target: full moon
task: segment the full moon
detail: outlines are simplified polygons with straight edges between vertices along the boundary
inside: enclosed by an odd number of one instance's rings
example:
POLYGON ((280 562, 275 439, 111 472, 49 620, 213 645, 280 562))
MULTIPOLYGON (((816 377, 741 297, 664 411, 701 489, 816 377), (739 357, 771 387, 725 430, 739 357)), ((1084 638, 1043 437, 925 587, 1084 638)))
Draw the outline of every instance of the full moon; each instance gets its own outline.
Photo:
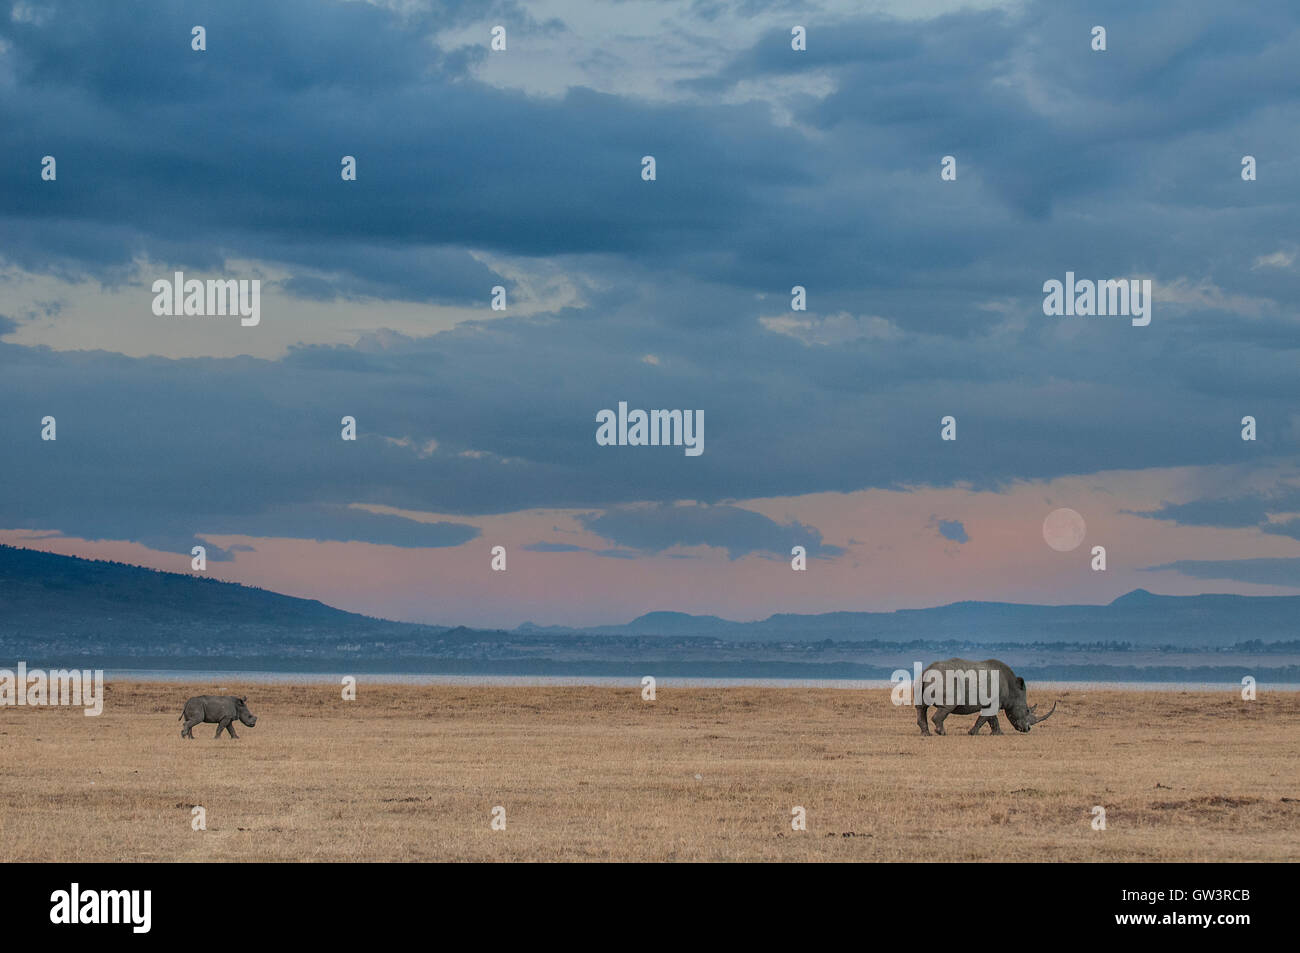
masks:
POLYGON ((1068 508, 1060 508, 1051 512, 1044 521, 1042 529, 1043 537, 1049 546, 1058 552, 1068 552, 1078 547, 1086 535, 1086 524, 1082 516, 1075 510, 1068 508))

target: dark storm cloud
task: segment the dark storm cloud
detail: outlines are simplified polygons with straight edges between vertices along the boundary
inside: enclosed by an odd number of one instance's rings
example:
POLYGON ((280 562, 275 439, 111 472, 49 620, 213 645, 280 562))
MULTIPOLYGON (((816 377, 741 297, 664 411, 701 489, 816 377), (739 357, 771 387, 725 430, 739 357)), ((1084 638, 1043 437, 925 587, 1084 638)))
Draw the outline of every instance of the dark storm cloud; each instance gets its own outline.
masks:
MULTIPOLYGON (((1295 8, 1266 2, 1249 14, 1211 3, 1093 6, 1085 19, 1042 2, 1020 14, 967 13, 912 23, 868 17, 811 26, 807 60, 789 51, 786 23, 699 83, 704 103, 661 103, 578 88, 551 99, 491 88, 465 75, 483 48, 440 53, 428 33, 482 18, 474 4, 405 19, 366 4, 235 2, 206 6, 54 5, 42 26, 1 17, 0 255, 32 272, 121 283, 139 257, 200 268, 234 257, 289 263, 288 290, 306 299, 482 301, 498 278, 470 250, 529 256, 588 283, 583 307, 462 327, 430 338, 371 334, 354 347, 297 347, 281 360, 138 358, 0 344, 0 526, 155 541, 183 551, 196 534, 239 530, 420 545, 453 545, 473 529, 363 518, 337 504, 366 503, 468 516, 538 506, 614 508, 591 528, 639 552, 704 543, 744 552, 834 554, 815 528, 778 524, 737 507, 660 508, 658 525, 620 506, 638 501, 711 503, 812 492, 961 483, 978 488, 1101 470, 1294 458, 1297 269, 1259 263, 1295 241, 1299 34, 1295 8), (1088 277, 1188 278, 1141 329, 1122 319, 1045 319, 1040 285, 1069 269, 1088 277), (597 447, 595 413, 622 400, 634 407, 704 409, 707 449, 696 459, 669 448, 597 447), (808 287, 810 322, 838 313, 886 319, 893 332, 814 344, 761 326, 758 318, 789 317, 791 285, 808 287), (780 125, 766 102, 723 102, 748 82, 780 84, 825 73, 834 89, 825 99, 789 94, 795 125, 780 125), (1261 420, 1259 442, 1246 448, 1234 437, 1245 412, 1261 420), (1249 150, 1261 159, 1259 182, 1241 182, 1238 161, 1249 150), (1110 51, 1087 50, 1091 22, 1108 24, 1110 51), (209 52, 189 51, 192 24, 208 26, 209 52), (59 182, 39 182, 39 159, 58 156, 59 182), (939 182, 939 158, 957 155, 959 181, 939 182), (339 440, 341 415, 357 416, 361 440, 339 440), (341 155, 358 157, 358 182, 339 181, 341 155), (39 441, 43 415, 59 417, 58 442, 39 441), (958 416, 958 442, 938 440, 943 415, 958 416), (659 181, 641 182, 639 158, 658 158, 659 181)), ((10 304, 0 271, 0 336, 28 315, 10 304)))
POLYGON ((100 277, 115 278, 139 253, 200 268, 237 255, 341 272, 337 279, 304 277, 287 285, 308 297, 365 295, 452 303, 482 297, 486 269, 463 252, 476 247, 529 256, 611 253, 655 274, 689 275, 745 293, 807 284, 821 311, 870 306, 911 328, 969 335, 972 304, 981 297, 1016 297, 1032 306, 1042 280, 1069 267, 1109 275, 1144 270, 1166 277, 1214 268, 1226 287, 1276 294, 1289 283, 1281 276, 1250 270, 1263 236, 1285 235, 1296 195, 1273 173, 1243 190, 1235 164, 1248 144, 1266 165, 1290 151, 1298 81, 1286 64, 1300 54, 1295 11, 1274 3, 1243 19, 1213 4, 1179 5, 1177 20, 1106 6, 1111 50, 1092 53, 1083 21, 1044 3, 1022 15, 973 11, 913 23, 874 17, 812 25, 809 51, 793 54, 784 22, 695 88, 718 90, 749 80, 825 73, 836 90, 795 110, 800 127, 776 127, 765 102, 718 106, 652 103, 575 88, 556 100, 482 86, 427 39, 430 30, 474 18, 456 8, 407 21, 367 4, 293 0, 274 7, 242 2, 143 16, 118 6, 58 6, 42 26, 4 21, 16 85, 0 104, 11 142, 0 159, 7 180, 34 184, 0 194, 0 229, 10 258, 32 269, 82 266, 100 277), (60 182, 42 189, 33 172, 47 151, 61 160, 60 182), (957 155, 962 185, 938 182, 939 156, 957 155), (189 50, 188 25, 202 19, 209 28, 209 52, 189 50), (638 160, 647 152, 659 159, 659 181, 641 183, 638 160), (1215 208, 1215 229, 1186 228, 1188 214, 1215 208), (339 181, 339 156, 357 156, 359 181, 339 181))
MULTIPOLYGON (((45 153, 59 160, 59 181, 0 193, 0 232, 9 258, 30 269, 66 268, 72 259, 96 277, 114 278, 142 251, 166 263, 212 266, 228 255, 345 271, 335 293, 348 297, 359 287, 395 299, 458 301, 466 297, 464 269, 484 271, 459 249, 475 247, 535 256, 603 251, 641 254, 717 242, 727 223, 765 216, 765 188, 806 181, 798 157, 778 148, 785 137, 769 127, 762 107, 717 108, 636 104, 579 87, 553 103, 465 80, 466 63, 441 55, 428 37, 439 16, 407 23, 369 4, 289 0, 272 6, 248 1, 158 12, 151 4, 57 5, 41 26, 4 20, 0 34, 9 45, 15 86, 0 101, 7 142, 0 164, 5 181, 32 181, 45 153), (664 172, 652 189, 640 180, 640 158, 654 151, 664 172), (357 157, 358 181, 340 181, 340 157, 357 157), (207 28, 207 52, 190 50, 191 24, 207 28), (69 233, 83 230, 90 240, 69 243, 69 233)), ((318 281, 300 286, 312 298, 330 289, 318 281)))
MULTIPOLYGON (((1295 133, 1276 116, 1295 117, 1300 78, 1289 65, 1300 53, 1296 8, 1269 2, 1241 17, 1212 2, 1140 9, 1125 3, 1090 4, 1085 18, 1068 5, 1028 4, 1023 14, 982 10, 905 23, 879 17, 809 24, 809 50, 792 53, 788 25, 782 22, 718 73, 687 85, 720 92, 757 77, 774 80, 815 73, 831 76, 837 88, 827 97, 802 103, 796 118, 819 134, 804 150, 826 178, 828 189, 793 200, 782 231, 800 235, 783 257, 820 288, 839 288, 847 275, 867 277, 873 290, 925 285, 932 311, 951 311, 949 317, 910 315, 909 326, 969 327, 970 294, 1004 295, 1013 287, 1038 290, 1044 275, 1069 267, 1109 275, 1143 271, 1167 278, 1211 270, 1224 286, 1268 295, 1295 286, 1295 278, 1250 270, 1262 243, 1287 236, 1284 218, 1296 210, 1288 165, 1295 133), (1270 163, 1274 177, 1242 187, 1238 162, 1247 151, 1270 163), (813 208, 829 240, 805 235, 799 205, 813 208), (1089 28, 1096 22, 1109 27, 1109 49, 1101 54, 1089 49, 1089 28), (938 182, 939 158, 955 155, 962 184, 938 182), (1211 232, 1192 223, 1212 209, 1217 227, 1211 232)), ((1230 333, 1248 337, 1261 329, 1235 327, 1230 333)))

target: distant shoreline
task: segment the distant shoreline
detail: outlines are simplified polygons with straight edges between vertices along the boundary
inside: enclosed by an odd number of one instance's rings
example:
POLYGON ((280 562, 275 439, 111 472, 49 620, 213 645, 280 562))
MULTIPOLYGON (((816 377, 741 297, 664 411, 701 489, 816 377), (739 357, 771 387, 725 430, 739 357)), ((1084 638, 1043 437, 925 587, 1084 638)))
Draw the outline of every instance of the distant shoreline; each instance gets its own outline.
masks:
MULTIPOLYGON (((439 685, 541 687, 603 687, 640 688, 640 676, 588 676, 463 674, 279 672, 247 670, 141 670, 117 668, 105 670, 105 681, 127 683, 231 684, 236 683, 293 685, 340 684, 345 675, 355 677, 359 685, 439 685)), ((817 679, 766 677, 696 677, 655 675, 657 688, 761 687, 782 688, 815 688, 853 690, 879 690, 893 688, 893 682, 881 679, 817 679)), ((1241 685, 1235 682, 1121 681, 1069 681, 1041 680, 1034 683, 1037 689, 1087 690, 1240 692, 1241 685)), ((1300 692, 1300 684, 1262 682, 1257 685, 1259 691, 1300 692)))
POLYGON ((560 679, 575 684, 615 684, 652 675, 659 680, 702 680, 701 684, 867 684, 888 682, 898 670, 912 671, 916 664, 956 656, 972 659, 1000 658, 1020 676, 1034 683, 1238 686, 1246 676, 1263 685, 1290 685, 1300 690, 1300 655, 1216 657, 1209 653, 1188 659, 1189 664, 1167 664, 1157 656, 1145 653, 1136 657, 1112 654, 1008 652, 966 646, 880 652, 861 660, 822 661, 745 658, 666 658, 660 655, 606 659, 541 657, 487 658, 396 656, 390 658, 292 657, 266 655, 165 657, 63 652, 12 653, 0 648, 0 668, 24 661, 28 667, 96 669, 108 672, 156 672, 171 680, 208 680, 214 673, 257 672, 271 678, 306 680, 314 676, 329 680, 348 675, 369 679, 444 678, 491 684, 493 679, 560 679))

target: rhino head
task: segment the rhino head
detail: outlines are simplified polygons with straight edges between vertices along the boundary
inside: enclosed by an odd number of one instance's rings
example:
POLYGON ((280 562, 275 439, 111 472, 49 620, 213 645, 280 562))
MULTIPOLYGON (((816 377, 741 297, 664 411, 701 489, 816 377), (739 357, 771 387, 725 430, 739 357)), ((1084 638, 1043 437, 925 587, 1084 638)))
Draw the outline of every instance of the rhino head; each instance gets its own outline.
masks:
POLYGON ((1044 721, 1054 713, 1057 702, 1055 702, 1050 710, 1042 716, 1036 714, 1038 705, 1028 706, 1025 682, 1023 678, 1017 677, 1015 681, 1018 691, 1013 692, 1012 697, 1007 699, 1002 708, 1015 729, 1021 732, 1028 732, 1034 724, 1044 721))
POLYGON ((245 725, 251 727, 255 726, 257 720, 256 716, 251 713, 246 704, 246 696, 244 697, 238 697, 235 699, 236 709, 236 715, 241 722, 245 725))

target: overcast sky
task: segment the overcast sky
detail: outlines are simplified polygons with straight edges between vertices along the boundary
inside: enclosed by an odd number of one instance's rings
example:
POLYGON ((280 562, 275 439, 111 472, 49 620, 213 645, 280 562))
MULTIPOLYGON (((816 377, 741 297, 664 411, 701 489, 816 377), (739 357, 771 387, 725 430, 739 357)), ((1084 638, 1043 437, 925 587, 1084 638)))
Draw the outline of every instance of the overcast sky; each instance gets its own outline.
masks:
POLYGON ((931 606, 964 599, 1103 603, 1139 585, 1160 592, 1300 593, 1300 8, 1289 2, 1065 3, 458 3, 223 0, 219 3, 32 3, 0 6, 0 542, 187 571, 193 544, 208 547, 208 573, 391 618, 480 625, 617 622, 659 608, 755 619, 771 613, 931 606), (1156 295, 1148 327, 1121 317, 1045 317, 1043 282, 1084 278, 1150 278, 1156 295), (597 446, 595 414, 622 401, 631 407, 703 410, 706 449, 597 446), (155 316, 152 283, 179 270, 188 278, 261 279, 261 319, 155 316), (1087 522, 1082 546, 1058 553, 1043 540, 1043 518, 1064 506, 1087 522), (358 441, 339 439, 343 415, 357 418, 358 441), (505 574, 488 566, 494 545, 508 548, 505 574), (957 417, 957 441, 939 439, 944 415, 957 417), (1094 545, 1107 547, 1107 571, 1089 569, 1094 545), (807 288, 807 311, 791 311, 792 286, 807 288), (356 156, 357 181, 341 180, 342 156, 356 156), (807 51, 791 50, 792 26, 807 28, 807 51), (493 26, 506 27, 506 51, 489 50, 493 26), (807 572, 790 569, 794 545, 809 553, 807 572), (1256 157, 1257 181, 1242 181, 1242 156, 1256 157), (940 179, 943 156, 956 157, 957 181, 940 179), (1243 416, 1256 417, 1258 440, 1241 440, 1243 416), (57 418, 57 441, 40 439, 44 416, 57 418), (1093 26, 1106 27, 1107 50, 1091 50, 1093 26), (205 27, 207 50, 191 50, 192 26, 205 27), (642 180, 642 156, 656 157, 656 181, 642 180), (490 309, 496 285, 506 288, 507 310, 490 309), (57 160, 55 181, 40 176, 45 155, 57 160))

